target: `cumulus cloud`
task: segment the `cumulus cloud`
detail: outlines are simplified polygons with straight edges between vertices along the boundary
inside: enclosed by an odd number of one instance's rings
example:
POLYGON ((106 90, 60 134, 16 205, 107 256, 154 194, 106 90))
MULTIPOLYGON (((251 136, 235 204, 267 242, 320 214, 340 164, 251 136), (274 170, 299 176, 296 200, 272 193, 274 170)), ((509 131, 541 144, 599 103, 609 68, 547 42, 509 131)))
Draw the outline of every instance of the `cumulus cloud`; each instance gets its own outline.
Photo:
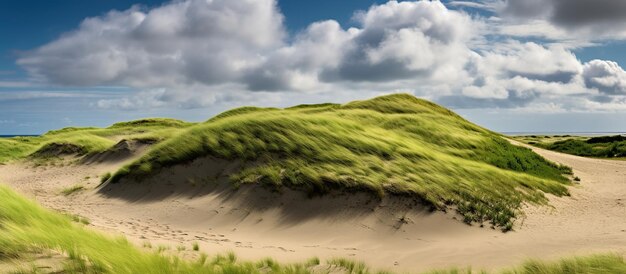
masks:
MULTIPOLYGON (((621 37, 626 37, 626 33, 623 28, 626 27, 626 1, 604 0, 504 0, 502 1, 488 1, 491 5, 502 17, 516 21, 529 22, 537 26, 537 20, 542 20, 568 31, 572 36, 579 35, 587 36, 591 39, 595 38, 606 39, 610 39, 617 35, 621 37)), ((545 31, 551 31, 542 33, 547 36, 559 32, 544 27, 545 31)), ((529 29, 532 32, 537 30, 529 29)))
POLYGON ((94 85, 121 84, 139 87, 171 86, 184 83, 220 84, 235 79, 239 73, 260 61, 260 54, 281 45, 284 37, 283 19, 273 0, 243 0, 239 1, 217 0, 210 1, 191 0, 173 2, 145 12, 137 6, 125 11, 113 11, 101 17, 88 18, 82 22, 79 28, 35 50, 17 61, 32 74, 58 84, 85 86, 94 85))
POLYGON ((460 68, 470 52, 467 46, 477 24, 466 14, 450 11, 440 1, 430 2, 425 1, 400 3, 392 1, 384 5, 374 6, 366 12, 357 13, 356 18, 363 26, 350 42, 339 64, 334 68, 328 69, 321 73, 325 81, 389 81, 410 78, 417 78, 438 73, 439 69, 444 69, 450 66, 460 68))
POLYGON ((547 0, 506 0, 498 4, 500 5, 498 11, 502 14, 506 16, 523 19, 529 19, 540 18, 548 15, 552 12, 553 6, 551 5, 555 1, 547 0))
POLYGON ((626 2, 622 1, 608 0, 507 0, 502 3, 500 10, 503 14, 525 19, 530 18, 540 18, 544 17, 557 24, 569 28, 593 25, 600 25, 620 23, 626 23, 626 2))
MULTIPOLYGON (((94 103, 93 106, 104 109, 113 109, 130 110, 147 109, 165 107, 173 107, 187 109, 207 107, 216 102, 216 95, 220 92, 210 92, 206 93, 196 89, 201 87, 187 87, 184 89, 160 88, 143 90, 131 96, 109 99, 101 99, 94 103)), ((228 93, 228 90, 220 89, 221 93, 228 93)))
MULTIPOLYGON (((391 1, 354 14, 355 27, 345 28, 333 20, 316 22, 291 37, 286 33, 283 18, 274 0, 179 0, 150 10, 134 7, 125 11, 113 11, 101 17, 88 18, 75 30, 28 53, 17 61, 36 79, 56 84, 73 86, 120 85, 134 88, 139 91, 126 97, 99 100, 93 105, 102 108, 136 109, 172 106, 182 108, 199 108, 238 98, 270 98, 297 96, 291 94, 333 94, 340 91, 363 94, 409 90, 418 95, 458 108, 516 108, 537 109, 529 105, 534 102, 544 110, 561 110, 567 107, 595 107, 602 101, 620 105, 619 97, 625 93, 625 72, 617 63, 595 60, 584 64, 563 44, 544 45, 531 42, 523 43, 516 40, 489 40, 486 25, 490 19, 474 17, 462 11, 448 9, 441 1, 391 1), (579 103, 563 104, 553 102, 575 96, 579 103)), ((555 16, 556 0, 550 1, 549 7, 538 8, 543 1, 508 1, 490 0, 480 6, 457 0, 456 6, 491 9, 517 20, 547 20, 555 16)), ((563 36, 567 36, 567 30, 559 30, 563 36)))
POLYGON ((273 91, 278 90, 312 90, 318 88, 320 84, 318 75, 325 69, 337 67, 348 46, 355 35, 357 29, 343 30, 337 21, 330 20, 314 23, 301 33, 296 36, 292 44, 279 48, 268 54, 258 66, 248 69, 243 76, 242 82, 246 84, 248 89, 256 91, 265 90, 273 91))
POLYGON ((309 90, 318 88, 325 83, 341 81, 387 81, 413 78, 437 73, 440 68, 460 67, 470 51, 465 44, 472 36, 475 23, 466 14, 450 11, 439 1, 397 2, 393 1, 369 9, 356 15, 361 27, 344 30, 336 21, 316 22, 295 37, 291 43, 285 42, 283 19, 272 0, 251 1, 201 0, 190 0, 170 3, 148 11, 135 7, 126 11, 113 11, 102 17, 86 19, 77 30, 35 50, 17 62, 33 75, 63 85, 97 85, 118 84, 148 88, 203 84, 209 86, 230 83, 244 84, 248 90, 309 90))
POLYGON ((626 95, 626 72, 615 62, 603 60, 592 60, 584 65, 583 76, 587 87, 597 89, 602 93, 609 95, 626 95))
POLYGON ((554 46, 546 47, 532 42, 524 43, 511 41, 495 46, 491 51, 487 51, 480 54, 475 54, 467 66, 467 70, 473 79, 473 83, 462 88, 462 94, 467 97, 478 98, 511 99, 518 102, 526 103, 528 98, 534 98, 542 95, 576 93, 586 93, 585 89, 580 86, 580 74, 582 70, 582 65, 571 52, 560 46, 554 46))

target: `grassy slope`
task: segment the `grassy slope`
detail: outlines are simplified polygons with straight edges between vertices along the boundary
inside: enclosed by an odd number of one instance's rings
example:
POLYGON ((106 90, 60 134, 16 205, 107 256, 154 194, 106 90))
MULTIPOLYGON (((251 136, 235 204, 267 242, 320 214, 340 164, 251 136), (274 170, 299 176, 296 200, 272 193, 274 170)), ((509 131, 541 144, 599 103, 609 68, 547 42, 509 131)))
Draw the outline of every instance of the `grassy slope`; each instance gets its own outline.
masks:
POLYGON ((568 170, 549 162, 527 149, 511 145, 498 135, 468 122, 452 112, 435 104, 404 94, 398 94, 345 104, 302 105, 286 109, 240 108, 225 112, 204 123, 190 127, 186 132, 159 144, 140 160, 118 171, 110 180, 117 183, 123 176, 142 178, 164 167, 179 164, 204 156, 212 156, 228 159, 243 159, 256 163, 230 176, 233 184, 254 183, 303 189, 316 193, 323 193, 333 188, 367 190, 382 195, 389 193, 418 197, 440 209, 452 207, 465 217, 466 222, 490 222, 505 229, 510 229, 522 202, 546 203, 543 192, 559 195, 568 195, 565 185, 569 181, 561 175, 568 170))
POLYGON ((234 254, 209 258, 204 255, 197 262, 187 262, 174 257, 170 257, 155 253, 147 253, 139 251, 123 238, 112 239, 90 230, 79 224, 72 222, 69 217, 51 212, 40 207, 34 203, 19 196, 4 186, 0 186, 0 260, 20 260, 21 254, 36 252, 40 250, 55 250, 68 256, 68 261, 65 269, 67 273, 211 273, 261 273, 269 270, 279 273, 307 273, 307 269, 319 264, 319 260, 312 260, 304 264, 281 265, 270 259, 263 260, 258 262, 239 262, 234 254))
MULTIPOLYGON (((139 251, 123 238, 113 239, 92 231, 80 224, 71 222, 69 217, 46 210, 32 202, 21 197, 7 188, 0 185, 0 261, 11 260, 21 262, 24 254, 48 250, 54 250, 68 256, 62 273, 228 273, 329 273, 372 273, 365 264, 343 259, 333 259, 321 264, 318 259, 312 259, 305 263, 284 265, 270 259, 253 262, 238 261, 235 255, 217 256, 210 258, 204 255, 194 262, 183 261, 176 257, 166 256, 158 252, 150 253, 139 251)), ((506 271, 502 273, 520 274, 543 273, 549 274, 574 273, 626 273, 626 264, 621 256, 608 254, 566 259, 556 262, 530 261, 519 267, 506 271)), ((432 273, 466 273, 466 271, 454 269, 431 272, 432 273)), ((42 273, 37 269, 29 270, 25 269, 24 273, 42 273)))
POLYGON ((587 137, 569 136, 520 136, 515 138, 532 145, 551 150, 574 155, 580 156, 604 158, 626 158, 626 137, 618 136, 587 137))
POLYGON ((194 124, 172 119, 153 118, 114 124, 107 128, 67 128, 51 131, 39 137, 26 137, 0 138, 0 163, 10 162, 9 161, 22 159, 28 156, 37 156, 37 152, 46 151, 47 148, 56 147, 60 149, 66 148, 69 151, 78 151, 79 154, 84 155, 101 152, 113 147, 119 138, 160 141, 170 137, 177 133, 182 129, 194 124))

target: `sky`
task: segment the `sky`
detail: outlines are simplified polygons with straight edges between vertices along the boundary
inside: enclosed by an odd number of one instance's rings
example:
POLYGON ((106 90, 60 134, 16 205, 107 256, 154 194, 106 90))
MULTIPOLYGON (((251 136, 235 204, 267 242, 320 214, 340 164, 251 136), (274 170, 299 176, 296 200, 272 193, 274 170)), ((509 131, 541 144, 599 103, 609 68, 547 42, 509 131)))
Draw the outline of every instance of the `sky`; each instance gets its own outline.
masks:
POLYGON ((0 134, 37 134, 67 126, 106 126, 115 122, 148 117, 168 117, 200 122, 231 108, 248 105, 282 107, 305 103, 346 102, 399 92, 409 93, 452 109, 475 123, 499 132, 626 132, 626 18, 626 1, 602 0, 524 0, 426 1, 323 0, 317 1, 269 0, 132 0, 66 1, 0 0, 0 134))

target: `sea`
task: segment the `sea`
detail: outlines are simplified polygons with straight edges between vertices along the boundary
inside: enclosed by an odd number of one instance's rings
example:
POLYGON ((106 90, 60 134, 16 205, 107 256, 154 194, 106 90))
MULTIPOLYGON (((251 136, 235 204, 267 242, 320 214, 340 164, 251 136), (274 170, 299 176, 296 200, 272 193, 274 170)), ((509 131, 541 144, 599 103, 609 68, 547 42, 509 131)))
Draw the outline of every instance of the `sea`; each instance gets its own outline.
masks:
POLYGON ((588 137, 603 136, 626 135, 626 132, 499 132, 505 135, 512 136, 524 136, 537 135, 537 136, 541 135, 558 136, 556 135, 563 136, 561 135, 579 136, 588 137))

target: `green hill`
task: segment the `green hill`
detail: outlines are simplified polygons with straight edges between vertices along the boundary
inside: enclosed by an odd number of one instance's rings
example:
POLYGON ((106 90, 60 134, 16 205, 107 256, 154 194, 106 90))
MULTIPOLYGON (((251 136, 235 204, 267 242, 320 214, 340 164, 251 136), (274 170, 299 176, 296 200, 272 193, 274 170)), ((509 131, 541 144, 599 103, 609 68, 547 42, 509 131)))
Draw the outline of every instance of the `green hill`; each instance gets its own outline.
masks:
POLYGON ((145 141, 152 143, 161 141, 170 137, 184 128, 194 124, 172 119, 152 118, 114 124, 106 128, 99 128, 91 127, 81 128, 71 127, 50 131, 40 136, 30 137, 0 138, 0 164, 29 157, 35 159, 45 159, 68 155, 87 156, 116 148, 115 145, 120 139, 145 141))
POLYGON ((562 175, 572 171, 547 161, 528 149, 514 146, 497 134, 469 122, 449 110, 430 102, 403 93, 343 104, 302 105, 285 109, 246 107, 227 111, 205 122, 183 128, 160 143, 139 160, 123 168, 113 175, 108 183, 123 183, 127 180, 151 183, 150 176, 165 168, 207 156, 230 160, 244 160, 253 164, 244 166, 229 176, 232 185, 247 184, 260 184, 272 187, 285 187, 307 191, 316 194, 323 194, 331 190, 366 191, 379 195, 401 195, 413 197, 441 210, 454 209, 463 216, 466 223, 487 221, 506 230, 511 229, 513 220, 520 212, 521 203, 545 204, 547 200, 543 194, 568 195, 566 186, 570 181, 562 175))
POLYGON ((564 135, 558 136, 538 135, 532 135, 530 136, 517 136, 516 139, 535 146, 555 151, 580 156, 602 158, 626 158, 626 136, 619 135, 609 136, 588 137, 564 135))

